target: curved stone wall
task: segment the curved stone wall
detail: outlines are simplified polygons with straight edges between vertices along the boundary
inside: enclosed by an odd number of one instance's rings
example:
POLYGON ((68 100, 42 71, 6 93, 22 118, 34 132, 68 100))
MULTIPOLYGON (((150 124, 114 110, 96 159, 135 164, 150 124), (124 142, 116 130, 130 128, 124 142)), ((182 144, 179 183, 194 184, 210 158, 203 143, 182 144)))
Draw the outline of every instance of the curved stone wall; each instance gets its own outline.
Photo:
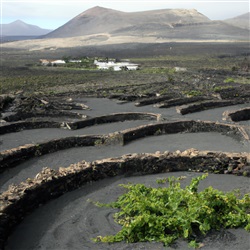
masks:
POLYGON ((168 134, 184 132, 188 133, 201 132, 220 132, 225 133, 228 135, 234 135, 249 141, 248 135, 241 126, 224 124, 211 122, 194 121, 183 121, 162 123, 143 125, 138 127, 104 135, 83 135, 51 140, 46 142, 34 144, 28 144, 0 152, 0 173, 11 167, 13 167, 26 160, 34 157, 74 147, 102 145, 116 144, 118 143, 123 145, 131 141, 144 137, 153 135, 168 134))
POLYGON ((161 114, 149 113, 139 113, 133 112, 129 113, 125 112, 127 113, 116 113, 108 115, 95 117, 84 120, 68 123, 66 123, 67 128, 72 129, 78 129, 99 124, 109 123, 126 121, 131 120, 153 120, 160 121, 161 117, 161 114))
POLYGON ((182 121, 162 123, 153 124, 147 125, 143 125, 135 128, 124 130, 120 132, 123 136, 123 143, 125 144, 133 140, 147 136, 164 134, 181 133, 210 132, 216 132, 225 133, 228 135, 233 135, 237 136, 242 139, 249 140, 249 137, 245 130, 241 126, 225 124, 221 123, 205 121, 195 121, 191 120, 189 121, 182 121))
POLYGON ((171 98, 176 97, 178 96, 173 96, 173 94, 171 95, 156 96, 149 98, 145 98, 147 99, 140 100, 135 103, 135 107, 136 105, 137 107, 149 105, 157 103, 168 100, 173 99, 171 98))
POLYGON ((169 108, 175 106, 186 105, 190 103, 199 102, 207 100, 211 100, 211 98, 204 96, 194 96, 192 97, 186 97, 170 99, 170 100, 159 103, 154 105, 155 107, 162 108, 169 108))
POLYGON ((75 147, 90 146, 94 146, 98 141, 98 145, 104 143, 104 137, 96 135, 84 135, 82 136, 76 136, 57 139, 54 139, 46 142, 34 144, 29 144, 8 150, 2 151, 0 154, 0 173, 4 171, 9 168, 13 167, 24 161, 33 157, 35 157, 65 149, 75 147))
POLYGON ((249 100, 239 99, 240 100, 235 99, 233 100, 222 100, 204 101, 195 103, 187 105, 184 105, 176 108, 177 112, 183 115, 190 113, 198 112, 203 111, 208 109, 212 109, 222 107, 233 105, 246 103, 250 101, 249 100))
POLYGON ((250 120, 250 107, 248 108, 244 108, 239 110, 233 111, 227 111, 223 113, 223 115, 225 118, 225 120, 230 120, 236 122, 248 120, 250 120))
POLYGON ((16 132, 23 130, 33 129, 44 128, 60 128, 61 126, 61 122, 49 121, 20 121, 22 122, 4 123, 4 124, 0 126, 0 135, 9 133, 16 132))
POLYGON ((86 118, 86 116, 80 113, 69 112, 65 111, 48 111, 44 112, 18 112, 16 113, 5 117, 4 120, 8 122, 14 122, 31 118, 34 119, 36 119, 44 117, 48 118, 49 117, 53 118, 56 117, 63 117, 79 119, 86 118))
POLYGON ((83 128, 88 126, 92 126, 98 124, 110 123, 115 122, 120 122, 130 120, 153 120, 160 121, 161 117, 161 114, 134 112, 135 113, 129 112, 131 113, 118 113, 107 115, 90 118, 74 122, 66 122, 44 121, 24 121, 8 123, 0 125, 0 134, 4 134, 13 132, 17 132, 23 130, 29 129, 46 128, 58 128, 62 127, 66 129, 78 129, 83 128))
POLYGON ((117 175, 150 174, 174 171, 194 171, 224 173, 234 173, 250 175, 249 167, 250 159, 250 153, 232 153, 212 152, 204 151, 200 152, 193 149, 182 152, 178 151, 172 153, 168 152, 163 153, 157 152, 154 154, 139 154, 125 155, 120 157, 88 162, 83 161, 72 165, 67 168, 61 168, 57 171, 47 168, 43 169, 43 171, 37 174, 34 179, 28 179, 16 186, 12 186, 5 192, 0 195, 1 206, 0 207, 0 247, 4 250, 4 244, 7 238, 15 226, 30 212, 41 205, 67 192, 74 190, 87 183, 109 177, 112 177, 117 175))

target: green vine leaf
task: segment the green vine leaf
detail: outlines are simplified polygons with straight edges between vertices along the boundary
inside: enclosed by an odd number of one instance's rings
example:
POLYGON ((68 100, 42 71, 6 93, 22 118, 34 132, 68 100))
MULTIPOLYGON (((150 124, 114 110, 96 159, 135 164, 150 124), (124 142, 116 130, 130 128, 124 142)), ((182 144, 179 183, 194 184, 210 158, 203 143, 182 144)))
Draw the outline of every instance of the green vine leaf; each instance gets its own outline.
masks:
MULTIPOLYGON (((91 201, 96 205, 100 207, 108 207, 120 210, 114 214, 115 221, 123 227, 116 235, 104 236, 99 236, 94 239, 95 242, 104 242, 109 243, 123 241, 131 243, 134 242, 141 242, 150 241, 161 242, 166 246, 172 244, 176 239, 181 238, 188 239, 190 247, 196 248, 202 245, 195 240, 198 235, 205 235, 212 229, 245 227, 245 230, 250 231, 250 199, 249 194, 245 194, 240 200, 240 194, 238 190, 232 192, 226 193, 213 188, 209 187, 198 193, 199 182, 207 178, 208 174, 204 174, 191 180, 190 184, 185 188, 181 188, 180 182, 183 178, 168 177, 169 186, 156 188, 148 187, 142 184, 135 184, 119 185, 128 190, 114 202, 107 204, 91 201)), ((166 179, 162 181, 157 179, 157 183, 164 184, 166 179)))

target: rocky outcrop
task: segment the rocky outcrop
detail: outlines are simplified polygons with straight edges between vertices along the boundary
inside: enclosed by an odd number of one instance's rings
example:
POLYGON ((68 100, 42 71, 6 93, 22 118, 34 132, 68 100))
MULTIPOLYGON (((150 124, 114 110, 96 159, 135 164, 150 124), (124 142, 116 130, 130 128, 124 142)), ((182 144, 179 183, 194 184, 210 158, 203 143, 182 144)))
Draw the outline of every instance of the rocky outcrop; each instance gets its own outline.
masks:
POLYGON ((3 114, 2 116, 5 121, 10 122, 22 120, 30 118, 43 117, 58 117, 81 118, 86 118, 86 116, 82 114, 71 112, 65 110, 85 110, 90 108, 82 103, 73 102, 72 98, 65 101, 63 100, 58 100, 46 97, 37 96, 27 97, 23 96, 21 92, 20 94, 13 98, 11 107, 7 110, 13 114, 3 114))
POLYGON ((14 98, 14 96, 10 95, 0 95, 0 111, 3 111, 9 104, 13 102, 14 98))
POLYGON ((76 189, 89 182, 97 181, 101 179, 118 175, 131 175, 138 174, 142 175, 174 171, 195 171, 221 173, 233 173, 246 175, 250 176, 250 170, 249 165, 250 157, 250 153, 233 153, 211 152, 206 151, 200 152, 194 149, 190 149, 183 152, 177 151, 172 153, 168 152, 163 153, 157 152, 154 154, 139 154, 125 155, 120 157, 88 162, 83 161, 72 165, 67 168, 61 168, 57 171, 45 167, 42 172, 38 173, 34 179, 28 179, 16 186, 12 186, 5 192, 0 195, 0 248, 3 249, 5 241, 15 226, 30 212, 41 205, 65 193, 76 189))
POLYGON ((19 96, 18 94, 15 99, 14 105, 12 108, 13 110, 20 111, 29 112, 33 111, 52 110, 70 110, 75 109, 82 110, 86 110, 90 109, 88 106, 82 103, 75 102, 72 98, 69 98, 65 100, 61 98, 60 99, 56 99, 56 97, 52 98, 53 97, 37 96, 24 97, 21 92, 19 96))

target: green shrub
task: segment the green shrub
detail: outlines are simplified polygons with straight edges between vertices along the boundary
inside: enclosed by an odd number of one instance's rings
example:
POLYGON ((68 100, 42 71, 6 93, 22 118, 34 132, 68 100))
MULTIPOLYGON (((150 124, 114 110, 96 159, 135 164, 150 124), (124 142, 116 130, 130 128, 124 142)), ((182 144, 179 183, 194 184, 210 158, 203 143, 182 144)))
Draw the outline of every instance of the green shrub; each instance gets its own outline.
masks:
MULTIPOLYGON (((204 235, 212 229, 245 227, 246 230, 250 231, 250 216, 249 212, 250 204, 250 198, 247 193, 243 198, 239 199, 239 192, 235 191, 234 192, 224 193, 211 187, 209 187, 198 193, 198 187, 200 180, 205 179, 208 175, 206 174, 192 179, 190 184, 183 189, 180 186, 180 181, 183 177, 178 178, 172 177, 168 177, 169 187, 161 187, 157 188, 147 187, 142 184, 134 184, 120 185, 129 191, 119 197, 116 201, 109 204, 104 204, 97 202, 95 204, 101 207, 110 207, 120 210, 114 214, 115 221, 123 227, 116 235, 103 236, 99 236, 94 239, 95 242, 116 242, 125 241, 128 243, 149 241, 162 242, 165 246, 169 245, 179 238, 188 239, 190 247, 197 247, 196 235, 204 235)), ((162 181, 158 180, 158 183, 165 184, 165 178, 162 181)))
POLYGON ((221 92, 219 91, 235 88, 232 86, 217 86, 212 89, 211 90, 215 92, 221 92))
POLYGON ((195 96, 199 96, 204 94, 200 91, 198 90, 192 90, 190 91, 185 91, 184 94, 185 94, 192 97, 195 96))
POLYGON ((232 78, 228 77, 228 78, 224 80, 224 83, 234 83, 236 81, 232 78))

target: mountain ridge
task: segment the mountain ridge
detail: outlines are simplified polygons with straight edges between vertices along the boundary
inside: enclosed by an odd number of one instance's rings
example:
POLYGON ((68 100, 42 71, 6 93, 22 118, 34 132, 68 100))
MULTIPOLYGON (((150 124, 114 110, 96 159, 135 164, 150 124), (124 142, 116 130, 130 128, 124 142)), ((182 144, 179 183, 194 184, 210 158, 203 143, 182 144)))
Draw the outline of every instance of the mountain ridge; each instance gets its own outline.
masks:
POLYGON ((29 24, 21 20, 16 20, 12 22, 7 24, 1 24, 2 28, 2 32, 1 36, 41 36, 51 32, 53 30, 48 29, 44 29, 36 25, 29 24))
POLYGON ((7 47, 24 48, 30 50, 41 50, 48 49, 55 50, 59 48, 79 47, 88 46, 96 46, 122 44, 149 44, 175 42, 200 42, 205 43, 209 42, 213 43, 224 42, 222 43, 235 42, 249 42, 249 31, 226 22, 222 21, 213 21, 208 18, 194 9, 189 10, 183 9, 168 9, 138 12, 126 12, 118 11, 97 6, 81 13, 57 29, 45 35, 38 37, 40 39, 7 43, 2 43, 2 46, 7 47))
POLYGON ((225 20, 223 21, 234 26, 250 30, 250 12, 247 12, 247 13, 228 19, 225 20))
POLYGON ((127 27, 134 26, 138 24, 153 23, 163 23, 167 24, 176 23, 181 23, 210 22, 210 19, 205 16, 197 11, 193 9, 189 10, 183 9, 169 9, 155 10, 136 12, 124 12, 106 8, 96 6, 81 13, 62 26, 48 34, 43 37, 46 38, 60 38, 67 37, 88 35, 102 33, 106 33, 113 34, 122 27, 127 27))

